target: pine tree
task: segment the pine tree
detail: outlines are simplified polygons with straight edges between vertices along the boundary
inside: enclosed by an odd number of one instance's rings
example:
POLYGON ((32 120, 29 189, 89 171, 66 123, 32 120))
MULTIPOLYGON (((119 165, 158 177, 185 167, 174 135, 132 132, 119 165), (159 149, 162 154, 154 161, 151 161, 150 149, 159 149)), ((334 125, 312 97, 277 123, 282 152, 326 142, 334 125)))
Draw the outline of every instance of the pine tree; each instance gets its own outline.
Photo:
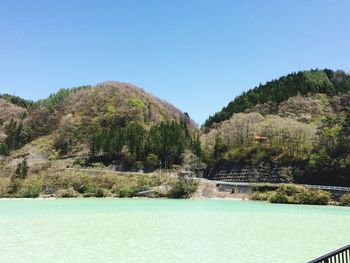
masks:
POLYGON ((16 169, 14 178, 20 179, 23 180, 27 177, 28 173, 28 169, 29 169, 27 164, 27 160, 25 158, 22 162, 17 165, 17 169, 16 169))
POLYGON ((218 134, 215 139, 214 152, 214 159, 217 160, 221 159, 226 150, 227 150, 226 147, 223 142, 222 138, 220 134, 218 134))

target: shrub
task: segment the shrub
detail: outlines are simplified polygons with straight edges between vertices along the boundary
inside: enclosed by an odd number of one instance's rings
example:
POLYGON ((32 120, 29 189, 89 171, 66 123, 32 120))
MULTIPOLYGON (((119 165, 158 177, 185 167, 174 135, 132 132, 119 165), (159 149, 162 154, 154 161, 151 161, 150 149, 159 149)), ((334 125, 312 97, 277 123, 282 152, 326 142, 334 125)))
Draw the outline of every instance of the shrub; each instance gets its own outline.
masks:
POLYGON ((330 193, 323 191, 315 190, 311 190, 301 186, 289 185, 281 185, 277 190, 271 197, 270 200, 273 203, 277 203, 300 204, 307 204, 324 205, 328 204, 331 199, 330 193))
POLYGON ((25 159, 20 163, 18 164, 15 172, 14 177, 20 179, 25 179, 28 175, 28 171, 29 167, 28 167, 26 159, 25 159))
POLYGON ((59 152, 55 149, 53 149, 50 151, 49 158, 50 161, 57 160, 59 156, 59 152))
POLYGON ((43 178, 39 177, 31 177, 26 180, 23 183, 20 190, 20 196, 25 197, 31 198, 35 198, 39 196, 43 189, 43 178))
POLYGON ((10 152, 9 151, 9 150, 8 146, 4 143, 0 143, 0 155, 8 156, 10 152))
POLYGON ((71 187, 67 189, 60 189, 56 191, 56 197, 63 198, 68 198, 77 197, 78 195, 78 193, 71 187))
POLYGON ((89 185, 90 180, 88 175, 79 173, 74 173, 70 174, 62 174, 64 175, 58 177, 58 184, 59 184, 57 188, 65 189, 72 188, 77 192, 81 194, 85 193, 86 192, 89 185))
POLYGON ((124 198, 124 197, 128 198, 136 196, 139 191, 139 189, 127 187, 128 186, 124 187, 123 187, 118 191, 117 196, 120 197, 124 198))
POLYGON ((128 100, 128 105, 134 107, 141 109, 143 109, 145 106, 144 102, 136 97, 130 97, 128 100))
POLYGON ((96 186, 92 186, 88 188, 86 192, 85 192, 83 196, 86 197, 103 197, 107 196, 107 193, 105 193, 104 189, 100 187, 96 186))
POLYGON ((344 206, 350 206, 350 194, 349 193, 342 195, 340 198, 340 204, 344 206))
POLYGON ((292 203, 291 200, 288 195, 285 194, 279 191, 276 192, 271 196, 269 200, 271 201, 269 202, 276 203, 292 203))
POLYGON ((101 174, 94 177, 92 181, 90 181, 90 184, 95 185, 97 185, 102 188, 110 190, 112 189, 116 181, 116 177, 112 175, 105 174, 101 174))
POLYGON ((0 178, 0 198, 8 197, 10 189, 11 181, 9 178, 0 178))
POLYGON ((327 205, 331 199, 331 197, 329 193, 325 191, 315 190, 307 190, 301 193, 296 196, 296 203, 306 204, 323 205, 327 205))
POLYGON ((8 193, 13 197, 21 197, 19 193, 19 191, 21 188, 23 180, 17 179, 19 178, 13 178, 12 176, 11 181, 11 182, 8 188, 8 193))
POLYGON ((150 170, 155 170, 159 165, 159 159, 157 155, 153 154, 149 154, 146 159, 145 163, 145 167, 150 170))
POLYGON ((253 199, 251 200, 265 201, 269 201, 271 198, 275 193, 274 191, 269 191, 265 192, 254 192, 251 198, 253 199))
POLYGON ((263 184, 261 185, 256 185, 253 187, 253 191, 260 192, 265 192, 274 191, 278 189, 279 187, 278 185, 272 184, 263 184))
POLYGON ((143 163, 140 161, 135 161, 132 165, 134 169, 137 169, 135 170, 140 171, 144 169, 143 163))
POLYGON ((176 182, 172 185, 171 189, 168 193, 168 197, 173 198, 190 198, 193 193, 197 190, 198 186, 198 181, 195 180, 190 178, 181 177, 179 178, 178 178, 176 182))

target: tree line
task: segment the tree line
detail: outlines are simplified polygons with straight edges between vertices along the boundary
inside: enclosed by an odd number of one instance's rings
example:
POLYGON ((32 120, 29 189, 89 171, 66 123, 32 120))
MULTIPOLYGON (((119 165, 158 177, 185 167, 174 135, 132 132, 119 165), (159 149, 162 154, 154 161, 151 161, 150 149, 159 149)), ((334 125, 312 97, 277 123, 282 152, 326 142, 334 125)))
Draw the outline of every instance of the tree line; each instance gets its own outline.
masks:
POLYGON ((186 150, 190 149, 196 154, 201 155, 201 149, 199 136, 192 134, 185 122, 179 122, 174 121, 170 122, 163 122, 153 125, 148 129, 138 123, 130 123, 123 127, 114 127, 102 129, 93 135, 91 141, 91 150, 92 160, 98 160, 108 162, 123 161, 125 168, 133 168, 140 169, 145 168, 151 170, 161 167, 169 167, 181 163, 182 156, 186 150))
POLYGON ((1 142, 0 143, 0 155, 8 155, 12 149, 13 150, 18 149, 25 145, 29 140, 27 132, 22 121, 16 121, 12 119, 11 120, 11 121, 5 125, 4 130, 6 134, 6 138, 1 142))
POLYGON ((323 120, 317 132, 318 138, 312 153, 308 161, 308 165, 304 175, 303 176, 303 180, 311 180, 323 183, 350 185, 350 107, 344 115, 328 116, 323 120))
POLYGON ((91 86, 80 86, 82 87, 66 88, 60 89, 58 92, 51 94, 48 98, 34 102, 32 101, 23 99, 19 97, 7 94, 0 94, 0 98, 10 102, 15 105, 25 108, 27 110, 17 119, 12 119, 4 124, 0 123, 0 125, 4 125, 4 132, 6 136, 4 140, 0 141, 0 155, 8 155, 10 151, 18 149, 33 140, 41 136, 46 135, 53 131, 57 127, 60 115, 62 113, 60 110, 60 106, 68 96, 82 89, 88 88, 91 86))
POLYGON ((329 69, 320 70, 305 71, 300 71, 296 73, 289 74, 278 79, 270 81, 263 85, 262 84, 246 92, 237 97, 219 112, 208 118, 205 122, 203 126, 207 131, 214 123, 218 123, 228 119, 235 113, 245 112, 247 110, 252 108, 258 104, 261 104, 271 102, 279 103, 297 95, 306 95, 318 93, 323 93, 332 96, 340 92, 346 92, 350 90, 350 76, 343 71, 333 71, 329 69))

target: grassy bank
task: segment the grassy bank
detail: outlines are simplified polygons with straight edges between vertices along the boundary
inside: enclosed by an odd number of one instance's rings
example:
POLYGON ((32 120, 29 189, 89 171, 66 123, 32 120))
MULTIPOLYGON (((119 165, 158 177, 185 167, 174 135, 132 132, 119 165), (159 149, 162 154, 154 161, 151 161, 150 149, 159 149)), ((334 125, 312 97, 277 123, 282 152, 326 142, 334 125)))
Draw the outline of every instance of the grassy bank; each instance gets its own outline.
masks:
POLYGON ((0 177, 0 198, 25 198, 48 197, 56 197, 60 198, 71 197, 129 197, 141 196, 154 197, 177 198, 188 198, 197 189, 198 183, 190 179, 172 177, 165 175, 137 175, 133 174, 125 175, 121 175, 114 173, 93 173, 81 171, 62 171, 47 175, 34 175, 24 179, 20 179, 15 177, 0 177))
POLYGON ((316 190, 309 189, 302 186, 294 185, 264 185, 260 186, 256 186, 253 193, 252 198, 253 200, 268 201, 272 203, 298 204, 326 205, 330 204, 337 205, 350 206, 350 194, 345 194, 339 198, 333 197, 330 193, 326 191, 316 190))

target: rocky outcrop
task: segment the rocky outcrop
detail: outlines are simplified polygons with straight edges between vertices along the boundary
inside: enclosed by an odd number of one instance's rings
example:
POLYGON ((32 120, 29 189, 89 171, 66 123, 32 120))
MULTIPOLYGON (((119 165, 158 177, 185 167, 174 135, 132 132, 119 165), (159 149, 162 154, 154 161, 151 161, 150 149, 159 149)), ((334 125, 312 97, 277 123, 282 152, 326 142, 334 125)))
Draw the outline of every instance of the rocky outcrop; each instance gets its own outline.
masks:
POLYGON ((247 192, 237 191, 231 186, 222 187, 222 185, 217 184, 217 183, 210 180, 202 179, 198 180, 199 184, 197 189, 190 198, 195 199, 208 199, 206 198, 215 199, 234 199, 247 200, 251 198, 251 192, 247 192))

